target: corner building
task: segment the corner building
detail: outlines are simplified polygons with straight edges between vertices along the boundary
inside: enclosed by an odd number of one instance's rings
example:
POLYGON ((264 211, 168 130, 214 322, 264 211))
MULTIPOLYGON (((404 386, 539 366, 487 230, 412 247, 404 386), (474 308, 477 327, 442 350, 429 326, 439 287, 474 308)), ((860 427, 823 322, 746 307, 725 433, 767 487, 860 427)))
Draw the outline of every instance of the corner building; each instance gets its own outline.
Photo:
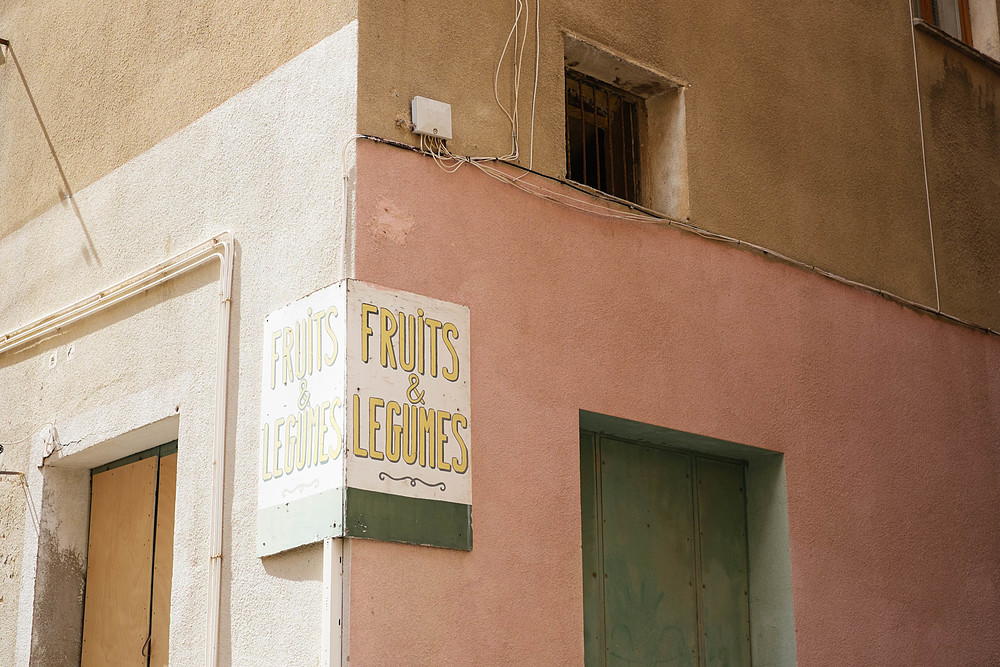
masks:
MULTIPOLYGON (((246 2, 21 4, 0 0, 0 569, 0 664, 351 665, 626 664, 723 665, 985 665, 1000 662, 1000 42, 996 0, 834 5, 542 0, 532 3, 246 2), (469 411, 450 407, 433 458, 466 436, 468 513, 448 514, 419 462, 407 473, 422 502, 382 506, 385 530, 373 529, 377 502, 351 516, 352 462, 393 431, 387 414, 328 399, 319 411, 338 447, 304 460, 345 462, 342 505, 274 519, 269 529, 291 533, 318 519, 340 527, 261 557, 261 475, 282 465, 261 421, 269 362, 285 376, 281 335, 269 339, 268 316, 345 278, 467 308, 469 326, 441 341, 468 346, 469 411)), ((338 347, 349 367, 358 349, 338 347)))

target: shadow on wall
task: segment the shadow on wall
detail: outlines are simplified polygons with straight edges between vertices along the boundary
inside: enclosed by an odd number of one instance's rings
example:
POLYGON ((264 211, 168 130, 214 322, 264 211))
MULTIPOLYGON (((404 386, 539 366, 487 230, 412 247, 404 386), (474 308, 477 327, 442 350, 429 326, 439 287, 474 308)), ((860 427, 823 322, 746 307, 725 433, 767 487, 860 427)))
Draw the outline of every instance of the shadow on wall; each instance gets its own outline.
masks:
POLYGON ((29 84, 12 45, 8 43, 5 47, 0 45, 0 65, 4 65, 6 58, 2 55, 5 48, 15 68, 34 114, 55 164, 62 185, 59 191, 59 200, 69 202, 80 224, 86 243, 83 248, 84 258, 88 265, 101 265, 101 260, 93 240, 90 235, 80 210, 75 200, 74 195, 55 147, 30 88, 29 84))

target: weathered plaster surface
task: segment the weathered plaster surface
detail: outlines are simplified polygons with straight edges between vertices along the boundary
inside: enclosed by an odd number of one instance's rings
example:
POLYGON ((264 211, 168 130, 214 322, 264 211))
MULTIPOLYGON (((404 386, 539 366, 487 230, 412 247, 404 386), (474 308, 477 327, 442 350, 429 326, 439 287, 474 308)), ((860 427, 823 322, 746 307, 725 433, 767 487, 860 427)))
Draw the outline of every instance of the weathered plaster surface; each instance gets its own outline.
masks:
POLYGON ((997 337, 974 332, 761 256, 666 228, 583 215, 525 195, 467 168, 448 176, 425 157, 363 142, 359 147, 357 278, 469 305, 472 313, 473 433, 477 446, 473 552, 465 553, 362 541, 352 545, 351 617, 358 620, 351 625, 351 659, 362 664, 579 664, 583 658, 578 439, 580 409, 784 452, 798 659, 801 664, 989 664, 1000 660, 1000 531, 1000 344, 997 337), (380 232, 387 215, 410 222, 403 242, 380 232))
POLYGON ((969 0, 970 20, 972 31, 972 43, 977 50, 995 59, 1000 59, 1000 31, 998 31, 998 12, 1000 12, 1000 4, 995 0, 969 0))
MULTIPOLYGON (((669 230, 583 216, 510 190, 467 168, 449 177, 420 157, 364 145, 357 236, 358 278, 472 306, 476 465, 475 550, 470 554, 361 541, 351 552, 352 661, 359 664, 577 663, 582 654, 577 417, 581 408, 785 452, 799 653, 803 663, 992 662, 1000 659, 999 532, 986 529, 1000 512, 1000 354, 996 341, 775 262, 669 230)), ((0 36, 10 38, 56 152, 53 156, 11 57, 0 68, 0 97, 11 105, 0 125, 0 177, 0 331, 5 332, 81 298, 228 228, 237 240, 221 646, 223 663, 317 662, 322 548, 307 547, 261 561, 254 556, 261 322, 268 311, 351 273, 352 235, 342 227, 342 157, 356 129, 412 142, 398 124, 416 93, 453 103, 457 151, 483 155, 507 152, 510 130, 492 98, 492 77, 514 5, 362 3, 359 29, 353 6, 184 8, 154 9, 152 17, 77 4, 51 15, 51 4, 0 7, 0 36), (76 196, 67 201, 60 166, 76 196)), ((766 16, 731 0, 706 7, 632 0, 625 4, 543 3, 534 167, 562 173, 562 31, 570 30, 693 85, 685 94, 691 216, 701 226, 748 239, 930 304, 934 293, 906 3, 774 7, 766 16)), ((217 275, 207 266, 33 347, 0 358, 0 441, 11 442, 3 466, 28 472, 32 495, 44 513, 46 493, 63 494, 55 466, 86 467, 147 446, 134 430, 175 415, 179 457, 172 625, 174 664, 201 664, 204 651, 217 275), (55 420, 65 447, 42 473, 39 425, 55 420)), ((995 76, 918 38, 942 308, 996 327, 995 182, 995 76)), ((73 593, 82 550, 33 533, 17 485, 2 481, 0 527, 0 664, 25 664, 46 629, 34 615, 39 600, 73 593)), ((530 65, 521 76, 522 156, 528 154, 527 130, 530 65)))
MULTIPOLYGON (((0 664, 13 664, 15 651, 22 570, 34 571, 34 558, 23 558, 24 546, 29 543, 37 544, 37 536, 28 516, 25 498, 20 479, 13 476, 4 476, 0 481, 0 507, 5 508, 0 514, 0 617, 6 621, 0 625, 0 664)), ((3 470, 25 471, 28 457, 28 447, 17 447, 6 443, 3 458, 3 470)), ((10 419, 9 424, 21 434, 34 426, 16 419, 10 419)))
POLYGON ((42 503, 50 509, 42 516, 41 533, 38 540, 37 577, 34 598, 38 601, 32 612, 36 620, 32 625, 32 653, 37 664, 71 664, 79 660, 81 645, 80 631, 83 621, 83 600, 85 587, 90 495, 90 480, 88 471, 78 470, 52 469, 46 472, 42 503))
MULTIPOLYGON (((276 654, 287 664, 315 664, 319 654, 322 548, 308 547, 263 562, 254 554, 261 325, 267 312, 344 276, 342 172, 346 144, 348 168, 352 166, 356 111, 356 23, 352 22, 187 126, 78 192, 76 200, 89 242, 71 205, 57 205, 0 239, 0 330, 7 332, 147 268, 226 229, 236 238, 230 394, 220 651, 222 664, 268 664, 276 654), (100 262, 80 251, 91 243, 100 262)), ((205 653, 216 336, 219 292, 217 264, 210 264, 101 313, 36 346, 0 357, 0 441, 20 440, 41 423, 55 421, 64 448, 39 472, 44 447, 39 437, 9 448, 4 465, 26 470, 41 513, 86 523, 86 518, 44 502, 58 482, 50 467, 86 468, 159 443, 128 435, 136 428, 177 415, 178 479, 171 623, 171 664, 202 664, 205 653)), ((26 665, 32 652, 31 637, 69 629, 49 627, 53 620, 31 616, 52 592, 64 596, 70 585, 45 574, 59 571, 62 557, 76 563, 85 553, 64 554, 26 528, 23 501, 10 504, 20 514, 2 527, 17 539, 16 590, 20 591, 20 613, 12 613, 4 597, 1 652, 16 642, 15 655, 0 654, 2 664, 26 665), (33 576, 38 552, 38 580, 33 576)))
POLYGON ((954 314, 1000 330, 1000 273, 995 269, 1000 263, 1000 93, 1000 64, 991 67, 962 53, 950 44, 923 31, 916 31, 916 38, 920 65, 924 131, 926 138, 930 199, 942 303, 954 314))

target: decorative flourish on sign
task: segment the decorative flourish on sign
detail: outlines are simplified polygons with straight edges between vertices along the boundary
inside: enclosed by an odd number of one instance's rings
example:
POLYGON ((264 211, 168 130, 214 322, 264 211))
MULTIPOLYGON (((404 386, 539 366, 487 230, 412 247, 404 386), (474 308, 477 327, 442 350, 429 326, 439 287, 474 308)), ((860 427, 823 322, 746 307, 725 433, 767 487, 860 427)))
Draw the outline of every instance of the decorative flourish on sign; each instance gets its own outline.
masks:
POLYGON ((307 382, 303 379, 300 383, 300 395, 298 401, 298 405, 301 410, 304 410, 310 407, 310 393, 307 389, 307 382))
POLYGON ((282 498, 292 494, 296 493, 301 490, 311 487, 318 487, 320 482, 318 478, 309 483, 301 483, 293 488, 289 489, 287 488, 282 490, 282 498))
POLYGON ((433 484, 416 477, 405 476, 398 478, 392 476, 383 471, 379 473, 379 480, 383 481, 387 478, 396 481, 409 481, 410 487, 415 487, 417 482, 429 487, 439 487, 443 491, 447 490, 444 482, 435 483, 433 484))
POLYGON ((409 380, 410 384, 407 390, 407 397, 411 404, 423 404, 424 402, 425 391, 421 390, 418 390, 419 382, 419 376, 415 373, 411 373, 409 376, 409 380))

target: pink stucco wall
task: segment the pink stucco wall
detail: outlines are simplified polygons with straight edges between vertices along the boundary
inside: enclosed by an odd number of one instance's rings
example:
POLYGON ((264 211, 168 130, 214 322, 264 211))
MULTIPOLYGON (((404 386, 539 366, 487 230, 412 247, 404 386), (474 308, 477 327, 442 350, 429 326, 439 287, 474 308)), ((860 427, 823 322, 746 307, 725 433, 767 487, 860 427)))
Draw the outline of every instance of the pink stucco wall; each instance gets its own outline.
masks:
POLYGON ((352 664, 580 664, 583 652, 578 449, 579 409, 583 409, 785 452, 798 661, 805 665, 1000 664, 1000 339, 959 327, 767 258, 671 229, 585 215, 519 192, 466 167, 451 176, 413 153, 360 141, 358 154, 356 277, 363 280, 460 303, 471 307, 474 464, 474 551, 468 553, 363 541, 352 543, 350 651, 352 664))

